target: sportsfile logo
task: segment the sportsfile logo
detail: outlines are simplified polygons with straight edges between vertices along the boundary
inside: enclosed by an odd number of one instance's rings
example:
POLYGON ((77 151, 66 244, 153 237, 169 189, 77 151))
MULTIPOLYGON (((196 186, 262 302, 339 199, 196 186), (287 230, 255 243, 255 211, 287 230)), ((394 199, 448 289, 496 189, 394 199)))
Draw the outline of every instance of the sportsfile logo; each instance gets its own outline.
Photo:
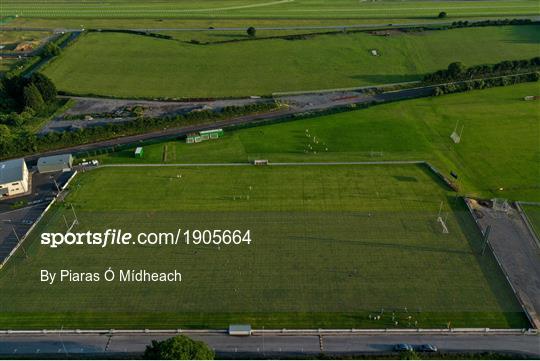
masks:
POLYGON ((172 244, 177 244, 181 236, 180 228, 176 233, 140 233, 134 238, 132 233, 123 231, 120 229, 108 229, 104 232, 90 232, 92 231, 72 233, 74 232, 60 233, 41 233, 41 244, 54 248, 61 246, 86 245, 106 247, 110 245, 124 245, 139 244, 143 245, 172 244))
POLYGON ((120 229, 108 229, 103 232, 92 232, 42 233, 40 239, 42 245, 52 248, 57 248, 61 246, 81 246, 85 245, 96 246, 104 248, 108 246, 145 245, 155 246, 168 245, 199 245, 230 246, 247 245, 251 244, 251 230, 222 230, 218 229, 210 230, 183 230, 179 227, 176 232, 161 232, 139 233, 134 236, 131 232, 126 232, 120 229))

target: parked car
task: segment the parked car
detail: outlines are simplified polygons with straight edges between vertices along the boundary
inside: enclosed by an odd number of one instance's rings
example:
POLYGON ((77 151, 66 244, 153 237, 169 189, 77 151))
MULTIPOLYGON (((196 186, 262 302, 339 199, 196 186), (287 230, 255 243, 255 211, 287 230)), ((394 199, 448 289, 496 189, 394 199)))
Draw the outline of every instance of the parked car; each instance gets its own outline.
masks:
POLYGON ((405 351, 413 351, 413 347, 411 345, 407 344, 397 344, 395 345, 394 346, 394 351, 400 352, 405 351))
POLYGON ((437 352, 438 350, 436 346, 429 344, 423 344, 418 346, 417 350, 421 352, 437 352))

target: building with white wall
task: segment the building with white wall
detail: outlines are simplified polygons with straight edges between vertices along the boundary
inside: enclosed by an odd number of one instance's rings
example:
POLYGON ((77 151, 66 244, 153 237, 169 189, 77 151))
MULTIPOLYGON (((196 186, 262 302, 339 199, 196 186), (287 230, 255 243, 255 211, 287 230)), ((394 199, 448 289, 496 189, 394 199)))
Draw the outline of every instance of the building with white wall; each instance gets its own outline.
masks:
POLYGON ((16 159, 0 162, 0 198, 26 193, 29 189, 29 173, 25 161, 22 159, 16 159))

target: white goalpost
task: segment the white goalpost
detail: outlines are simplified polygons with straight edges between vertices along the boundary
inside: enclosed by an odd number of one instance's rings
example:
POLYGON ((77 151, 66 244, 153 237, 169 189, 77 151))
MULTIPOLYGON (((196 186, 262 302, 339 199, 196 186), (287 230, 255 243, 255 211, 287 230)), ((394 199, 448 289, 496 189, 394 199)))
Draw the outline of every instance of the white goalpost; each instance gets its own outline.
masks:
POLYGON ((442 230, 442 231, 444 234, 448 234, 449 232, 447 225, 448 214, 447 212, 443 220, 443 218, 442 214, 443 202, 441 201, 437 218, 437 222, 441 224, 442 230))
POLYGON ((72 232, 71 231, 75 226, 79 224, 79 222, 74 208, 73 204, 71 204, 71 208, 74 216, 74 219, 70 226, 68 226, 68 224, 67 220, 64 215, 64 220, 67 228, 66 233, 72 232))
POLYGON ((459 120, 458 120, 453 131, 450 136, 450 137, 453 141, 455 144, 459 144, 461 140, 462 135, 464 126, 462 125, 459 135, 457 132, 459 123, 459 120))

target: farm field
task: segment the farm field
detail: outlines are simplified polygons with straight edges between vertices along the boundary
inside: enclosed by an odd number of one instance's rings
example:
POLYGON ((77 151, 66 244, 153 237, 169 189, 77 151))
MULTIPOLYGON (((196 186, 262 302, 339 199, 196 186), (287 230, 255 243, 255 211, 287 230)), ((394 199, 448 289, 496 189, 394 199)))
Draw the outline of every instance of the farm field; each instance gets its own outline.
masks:
POLYGON ((478 14, 496 16, 538 15, 539 10, 536 2, 531 0, 496 1, 395 1, 359 2, 355 0, 336 0, 332 1, 310 0, 216 0, 203 2, 194 0, 175 1, 171 0, 151 1, 139 1, 115 0, 107 2, 84 2, 69 0, 51 2, 44 0, 34 1, 22 0, 4 0, 2 4, 3 14, 12 16, 17 15, 27 17, 167 17, 179 17, 183 18, 198 17, 241 18, 249 17, 278 18, 336 18, 365 17, 372 18, 436 16, 439 11, 446 11, 455 16, 477 16, 478 14))
POLYGON ((273 162, 406 160, 428 160, 446 174, 453 170, 460 176, 459 184, 466 194, 490 198, 499 197, 527 201, 540 201, 540 104, 536 101, 529 102, 522 100, 525 95, 540 95, 539 83, 531 83, 500 88, 496 88, 381 105, 361 110, 227 132, 224 138, 218 141, 195 144, 185 144, 183 140, 146 145, 144 159, 134 159, 133 148, 101 156, 102 161, 109 163, 187 163, 246 162, 255 159, 268 159, 273 162), (449 137, 458 122, 464 127, 462 141, 456 146, 449 137), (306 136, 306 130, 320 142, 314 145, 313 139, 306 136))
POLYGON ((0 45, 6 46, 6 50, 11 50, 9 45, 15 45, 21 42, 40 42, 52 34, 50 32, 40 31, 2 31, 0 34, 0 45))
POLYGON ((185 229, 251 229, 252 243, 238 246, 173 245, 151 246, 136 245, 100 247, 86 245, 52 249, 39 244, 38 233, 65 230, 63 215, 70 221, 74 218, 71 209, 60 205, 53 208, 26 244, 27 258, 21 249, 0 273, 0 328, 70 328, 167 328, 221 328, 232 322, 250 322, 255 327, 448 327, 448 322, 453 327, 527 327, 527 322, 491 255, 480 256, 481 241, 475 225, 462 202, 445 189, 424 166, 405 166, 369 166, 217 167, 105 168, 80 174, 72 184, 66 203, 75 205, 80 223, 73 231, 81 232, 120 228, 127 232, 175 232, 178 227, 185 229), (153 283, 143 284, 110 282, 45 284, 39 281, 40 269, 103 272, 110 266, 114 269, 146 269, 153 272, 179 270, 182 274, 182 283, 153 283), (449 233, 445 234, 436 219, 441 203, 449 233), (368 316, 382 314, 377 322, 368 316))
POLYGON ((417 80, 424 74, 444 68, 451 62, 460 61, 467 65, 531 58, 538 55, 538 44, 540 40, 540 27, 532 25, 462 29, 403 34, 387 37, 356 33, 314 36, 299 40, 271 39, 208 45, 196 45, 172 40, 156 39, 143 36, 112 33, 90 33, 80 39, 44 69, 44 73, 52 79, 60 90, 71 93, 124 97, 169 98, 196 97, 219 97, 265 95, 280 91, 296 91, 361 86, 417 80), (372 56, 371 49, 376 49, 381 56, 372 56))
POLYGON ((16 59, 4 59, 0 60, 0 73, 9 71, 16 62, 16 59))

